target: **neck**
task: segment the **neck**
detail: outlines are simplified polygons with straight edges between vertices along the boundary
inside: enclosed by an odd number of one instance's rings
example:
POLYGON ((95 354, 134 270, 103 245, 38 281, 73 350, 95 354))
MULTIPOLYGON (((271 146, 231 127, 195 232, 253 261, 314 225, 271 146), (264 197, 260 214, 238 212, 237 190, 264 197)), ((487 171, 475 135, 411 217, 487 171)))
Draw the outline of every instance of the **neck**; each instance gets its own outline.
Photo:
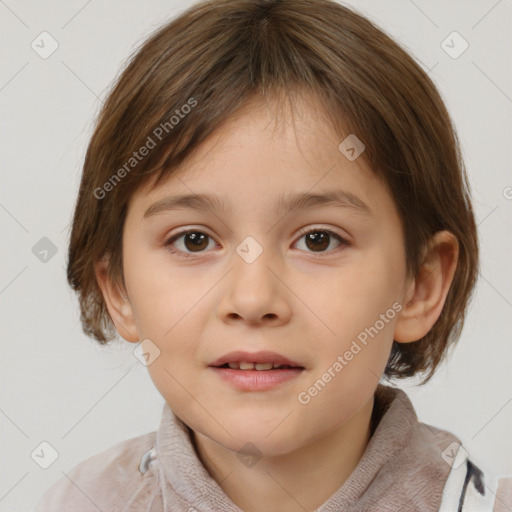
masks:
POLYGON ((362 456, 372 434, 372 413, 374 400, 373 395, 349 421, 320 439, 300 447, 292 452, 275 456, 262 455, 255 465, 248 467, 241 463, 236 453, 216 443, 202 434, 194 432, 194 438, 196 451, 202 463, 230 499, 245 512, 265 512, 278 509, 282 512, 311 511, 316 509, 326 501, 343 485, 357 465, 362 456))

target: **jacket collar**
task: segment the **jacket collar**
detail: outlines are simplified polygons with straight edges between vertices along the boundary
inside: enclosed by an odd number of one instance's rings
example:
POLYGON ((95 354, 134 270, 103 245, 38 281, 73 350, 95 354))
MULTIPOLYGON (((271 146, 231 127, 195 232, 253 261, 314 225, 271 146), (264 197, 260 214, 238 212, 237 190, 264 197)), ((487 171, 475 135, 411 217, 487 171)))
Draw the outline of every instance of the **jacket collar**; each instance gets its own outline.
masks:
MULTIPOLYGON (((394 511, 401 500, 407 502, 414 493, 419 508, 415 508, 412 502, 405 506, 407 510, 437 511, 450 467, 442 458, 441 453, 451 443, 459 440, 452 434, 419 422, 411 402, 403 390, 379 384, 376 391, 372 423, 374 432, 358 464, 349 477, 333 495, 319 508, 316 512, 331 512, 337 510, 378 510, 382 512, 394 511)), ((200 511, 221 510, 227 512, 241 512, 207 471, 196 454, 191 429, 164 403, 160 426, 157 434, 155 451, 166 482, 165 489, 170 488, 189 504, 200 511)))

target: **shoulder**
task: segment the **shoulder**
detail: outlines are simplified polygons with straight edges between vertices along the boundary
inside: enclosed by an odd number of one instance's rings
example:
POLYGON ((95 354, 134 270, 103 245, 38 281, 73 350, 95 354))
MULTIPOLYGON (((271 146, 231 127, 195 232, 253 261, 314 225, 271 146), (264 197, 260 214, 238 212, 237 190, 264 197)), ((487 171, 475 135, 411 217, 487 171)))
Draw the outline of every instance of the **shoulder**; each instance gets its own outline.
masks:
MULTIPOLYGON (((422 506, 418 510, 430 510, 433 504, 439 512, 512 512, 512 475, 499 475, 486 465, 485 461, 477 460, 467 452, 460 439, 450 431, 419 421, 408 395, 402 389, 381 387, 376 398, 388 418, 386 431, 394 434, 398 448, 393 449, 393 465, 408 469, 395 485, 402 486, 405 496, 408 489, 419 487, 420 491, 414 495, 415 502, 422 506)), ((380 423, 386 424, 385 415, 380 423)))
POLYGON ((512 476, 498 475, 482 464, 477 465, 472 461, 464 447, 461 445, 453 449, 454 456, 450 459, 451 469, 444 487, 442 501, 439 512, 448 512, 455 510, 462 512, 507 512, 512 510, 512 476))
POLYGON ((123 441, 102 452, 95 455, 81 462, 65 473, 62 478, 44 494, 37 503, 34 512, 56 512, 60 510, 79 510, 83 512, 103 510, 113 511, 118 509, 149 476, 143 476, 139 471, 139 466, 142 456, 153 447, 156 439, 156 431, 123 441))
POLYGON ((495 512, 506 512, 512 510, 512 476, 502 476, 496 478, 497 482, 497 488, 495 504, 495 512))

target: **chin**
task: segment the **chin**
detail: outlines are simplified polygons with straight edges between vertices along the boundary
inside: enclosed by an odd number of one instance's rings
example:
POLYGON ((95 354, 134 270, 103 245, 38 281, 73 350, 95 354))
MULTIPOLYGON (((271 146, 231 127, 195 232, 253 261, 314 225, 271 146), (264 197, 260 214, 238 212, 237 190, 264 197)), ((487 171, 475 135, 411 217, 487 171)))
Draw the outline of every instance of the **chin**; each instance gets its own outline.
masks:
POLYGON ((240 418, 228 419, 219 417, 218 420, 221 425, 226 425, 229 434, 215 422, 212 426, 211 422, 206 428, 194 429, 215 442, 236 453, 249 454, 259 456, 278 456, 290 452, 297 448, 297 437, 292 435, 284 425, 277 426, 281 420, 276 421, 275 416, 269 424, 268 428, 259 424, 257 418, 240 418))
POLYGON ((230 444, 226 447, 243 457, 243 455, 253 455, 257 457, 277 457, 291 452, 298 448, 296 440, 286 439, 277 436, 273 439, 266 433, 261 433, 260 436, 245 435, 241 434, 235 437, 240 440, 239 444, 230 438, 225 440, 230 444))

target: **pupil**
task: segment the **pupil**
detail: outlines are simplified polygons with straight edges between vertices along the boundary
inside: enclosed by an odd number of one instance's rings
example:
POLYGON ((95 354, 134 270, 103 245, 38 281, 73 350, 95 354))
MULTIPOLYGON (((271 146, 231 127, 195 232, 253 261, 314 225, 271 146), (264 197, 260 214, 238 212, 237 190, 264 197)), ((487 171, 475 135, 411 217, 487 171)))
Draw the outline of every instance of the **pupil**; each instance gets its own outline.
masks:
POLYGON ((310 233, 306 235, 306 244, 309 249, 319 249, 323 250, 327 248, 329 244, 329 240, 330 234, 323 232, 313 232, 315 233, 310 233))

